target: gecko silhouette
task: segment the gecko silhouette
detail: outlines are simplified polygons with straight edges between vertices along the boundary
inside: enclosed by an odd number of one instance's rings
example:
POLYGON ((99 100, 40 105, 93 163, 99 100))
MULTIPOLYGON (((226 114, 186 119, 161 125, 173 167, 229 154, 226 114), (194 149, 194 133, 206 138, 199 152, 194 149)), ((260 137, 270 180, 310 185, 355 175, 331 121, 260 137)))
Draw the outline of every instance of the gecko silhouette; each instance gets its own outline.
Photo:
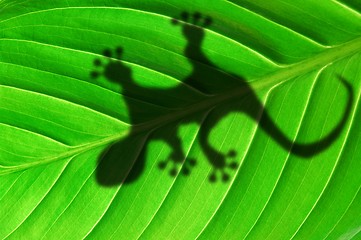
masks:
MULTIPOLYGON (((212 120, 207 123, 207 127, 200 127, 199 138, 200 145, 213 169, 209 179, 213 182, 218 180, 217 174, 223 182, 229 179, 228 169, 237 169, 237 163, 228 159, 235 157, 236 151, 232 150, 225 154, 218 151, 209 143, 209 136, 212 128, 224 117, 231 112, 243 112, 256 121, 260 119, 260 112, 262 118, 258 125, 288 152, 304 157, 310 157, 323 151, 330 146, 335 139, 340 135, 350 113, 354 96, 351 85, 341 77, 338 77, 348 92, 348 102, 342 118, 329 134, 318 141, 306 144, 295 143, 287 137, 272 119, 252 89, 243 78, 221 71, 212 75, 225 78, 231 76, 235 81, 230 83, 228 87, 232 88, 237 87, 247 94, 246 98, 247 104, 233 104, 221 114, 214 114, 212 120)), ((209 60, 202 50, 202 44, 205 36, 204 27, 208 27, 212 22, 211 17, 204 17, 199 13, 190 14, 183 12, 181 16, 181 20, 173 19, 172 24, 181 26, 183 35, 187 41, 184 54, 192 66, 192 73, 182 82, 206 93, 208 84, 214 84, 204 77, 204 69, 199 68, 200 64, 216 71, 218 67, 209 60)), ((164 89, 143 87, 136 83, 132 77, 132 70, 121 61, 123 49, 118 47, 113 55, 110 49, 105 50, 103 54, 109 61, 104 65, 100 59, 95 59, 94 64, 97 68, 102 67, 103 72, 95 71, 91 73, 92 78, 98 78, 101 74, 109 80, 122 86, 122 94, 126 103, 131 123, 134 123, 139 111, 137 104, 132 97, 136 98, 137 93, 146 91, 151 96, 159 96, 166 92, 171 95, 179 93, 181 87, 177 86, 164 89)), ((120 155, 127 151, 126 146, 133 146, 137 143, 134 139, 138 133, 131 128, 129 135, 113 145, 100 157, 97 169, 97 178, 99 183, 106 186, 131 182, 137 179, 143 170, 145 163, 145 150, 141 152, 133 166, 126 157, 119 159, 120 155), (127 171, 131 168, 131 173, 127 171)), ((166 136, 150 136, 151 140, 159 139, 164 141, 173 149, 168 159, 159 162, 159 168, 164 169, 170 166, 170 175, 175 176, 178 172, 178 165, 183 164, 182 169, 183 174, 189 174, 191 168, 196 165, 196 159, 187 159, 181 148, 181 141, 175 130, 166 136)), ((201 124, 199 118, 189 116, 181 123, 194 122, 201 124)), ((224 80, 219 78, 218 83, 224 80)), ((231 99, 234 103, 236 99, 231 99)))

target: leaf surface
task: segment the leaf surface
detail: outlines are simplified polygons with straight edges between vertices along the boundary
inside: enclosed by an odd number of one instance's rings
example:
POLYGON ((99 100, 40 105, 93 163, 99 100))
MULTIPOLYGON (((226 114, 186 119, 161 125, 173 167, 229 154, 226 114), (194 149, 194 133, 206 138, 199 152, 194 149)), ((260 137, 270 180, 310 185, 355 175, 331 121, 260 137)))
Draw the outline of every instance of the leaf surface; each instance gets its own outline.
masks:
POLYGON ((0 4, 0 186, 0 238, 17 239, 296 239, 356 239, 360 237, 361 223, 360 185, 361 127, 360 93, 361 89, 361 8, 358 1, 290 1, 206 0, 162 1, 107 0, 39 1, 2 0, 0 4), (333 131, 335 137, 322 143, 333 131))

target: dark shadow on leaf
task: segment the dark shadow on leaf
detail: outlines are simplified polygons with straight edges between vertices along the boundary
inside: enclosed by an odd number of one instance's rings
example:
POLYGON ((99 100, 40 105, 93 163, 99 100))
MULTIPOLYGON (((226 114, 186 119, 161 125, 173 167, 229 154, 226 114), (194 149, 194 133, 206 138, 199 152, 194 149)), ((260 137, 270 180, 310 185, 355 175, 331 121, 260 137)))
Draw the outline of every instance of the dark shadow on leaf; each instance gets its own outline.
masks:
MULTIPOLYGON (((252 89, 242 77, 233 75, 222 71, 209 60, 202 50, 202 45, 205 35, 204 28, 211 25, 213 20, 209 17, 205 17, 198 13, 190 14, 185 12, 181 14, 181 20, 173 19, 171 23, 181 28, 187 43, 184 53, 193 68, 192 73, 182 82, 206 94, 210 86, 227 82, 226 88, 238 88, 245 92, 247 99, 247 104, 232 104, 230 108, 225 109, 207 117, 207 123, 201 126, 198 138, 200 145, 213 170, 209 177, 210 182, 221 181, 225 182, 229 181, 232 172, 239 167, 234 159, 237 155, 237 150, 232 150, 227 153, 221 153, 208 142, 210 133, 223 117, 231 112, 244 112, 257 122, 262 112, 262 118, 258 125, 288 152, 304 157, 311 157, 323 151, 331 145, 341 133, 351 111, 354 98, 351 85, 341 77, 338 77, 346 89, 348 93, 347 105, 341 120, 325 138, 309 144, 301 144, 294 142, 287 137, 272 119, 252 89)), ((146 142, 137 132, 131 130, 128 136, 110 147, 99 159, 97 171, 97 180, 101 185, 110 186, 122 183, 130 183, 137 179, 143 171, 145 163, 146 142)), ((131 122, 135 123, 140 111, 135 101, 130 99, 136 99, 138 93, 145 92, 150 96, 161 96, 165 93, 170 96, 179 94, 181 88, 177 86, 165 89, 149 88, 141 86, 135 82, 132 76, 132 70, 121 62, 123 50, 121 46, 113 49, 106 49, 103 53, 104 59, 94 59, 94 67, 103 71, 93 71, 90 76, 95 79, 102 75, 109 80, 122 86, 122 95, 130 98, 125 98, 131 122)), ((188 176, 197 164, 196 159, 187 159, 186 155, 181 148, 181 140, 177 135, 177 129, 173 129, 167 136, 150 135, 147 140, 162 140, 170 146, 172 151, 168 158, 158 162, 159 169, 168 171, 170 176, 177 176, 182 165, 181 173, 188 176)), ((188 116, 183 123, 192 122, 200 123, 199 119, 188 116)))

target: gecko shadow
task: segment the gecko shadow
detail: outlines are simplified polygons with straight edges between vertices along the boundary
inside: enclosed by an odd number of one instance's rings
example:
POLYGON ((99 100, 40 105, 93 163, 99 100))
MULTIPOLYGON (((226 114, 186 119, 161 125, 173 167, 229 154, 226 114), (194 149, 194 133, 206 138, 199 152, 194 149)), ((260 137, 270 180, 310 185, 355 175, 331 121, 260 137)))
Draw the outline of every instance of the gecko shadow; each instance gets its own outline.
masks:
MULTIPOLYGON (((209 143, 209 136, 211 131, 221 119, 231 112, 243 112, 257 122, 261 113, 262 118, 258 125, 288 152, 304 157, 310 157, 323 151, 331 145, 341 133, 351 111, 354 96, 351 85, 339 76, 341 82, 348 92, 348 102, 342 118, 329 134, 320 140, 307 144, 302 144, 294 142, 287 137, 272 119, 252 89, 243 78, 219 70, 206 56, 202 51, 202 44, 205 34, 203 29, 213 23, 210 17, 205 18, 197 12, 192 15, 183 12, 181 16, 182 21, 173 19, 172 24, 181 26, 183 35, 187 41, 184 53, 192 67, 193 71, 182 83, 206 93, 210 84, 223 83, 226 78, 229 88, 238 88, 245 93, 243 97, 248 104, 231 104, 229 108, 215 114, 207 122, 207 126, 202 126, 199 131, 199 143, 213 170, 209 178, 212 182, 219 180, 226 181, 230 178, 228 172, 237 168, 236 162, 229 160, 236 156, 236 151, 232 150, 225 154, 218 151, 209 143)), ((97 170, 97 180, 101 185, 110 186, 122 183, 129 183, 137 179, 144 169, 145 161, 145 148, 139 153, 133 149, 142 149, 143 143, 137 131, 133 128, 127 136, 111 146, 99 159, 97 170), (133 159, 137 159, 134 164, 133 159), (131 146, 132 150, 128 151, 131 146)), ((181 90, 180 86, 163 89, 157 88, 149 88, 141 86, 134 81, 131 68, 123 64, 121 60, 123 49, 119 46, 115 51, 115 55, 108 48, 103 54, 108 62, 104 65, 100 59, 94 60, 94 65, 98 68, 103 68, 103 72, 95 71, 91 73, 92 78, 97 78, 101 75, 105 76, 108 80, 121 85, 125 103, 126 103, 131 123, 136 123, 142 111, 136 101, 138 94, 146 92, 148 96, 162 96, 166 92, 167 96, 177 95, 181 90)), ((196 164, 196 159, 186 159, 186 154, 182 151, 180 138, 177 137, 177 128, 170 131, 166 136, 150 135, 149 140, 162 140, 172 148, 172 152, 167 160, 159 162, 159 168, 164 169, 170 165, 170 176, 178 175, 178 165, 183 164, 182 172, 187 175, 196 164)), ((185 118, 182 124, 191 122, 201 124, 201 120, 191 115, 185 118)), ((232 98, 233 103, 240 98, 232 98)))

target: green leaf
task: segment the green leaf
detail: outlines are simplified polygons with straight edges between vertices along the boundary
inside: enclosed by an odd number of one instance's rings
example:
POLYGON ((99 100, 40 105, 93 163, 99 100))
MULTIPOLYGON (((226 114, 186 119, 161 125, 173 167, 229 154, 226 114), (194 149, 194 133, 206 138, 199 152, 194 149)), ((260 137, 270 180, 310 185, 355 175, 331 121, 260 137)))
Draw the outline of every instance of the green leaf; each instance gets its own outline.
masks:
POLYGON ((361 89, 361 6, 358 0, 328 1, 195 0, 113 1, 108 0, 38 1, 1 0, 0 5, 0 197, 0 238, 17 239, 320 239, 357 239, 361 237, 361 174, 361 110, 359 101, 361 89))

